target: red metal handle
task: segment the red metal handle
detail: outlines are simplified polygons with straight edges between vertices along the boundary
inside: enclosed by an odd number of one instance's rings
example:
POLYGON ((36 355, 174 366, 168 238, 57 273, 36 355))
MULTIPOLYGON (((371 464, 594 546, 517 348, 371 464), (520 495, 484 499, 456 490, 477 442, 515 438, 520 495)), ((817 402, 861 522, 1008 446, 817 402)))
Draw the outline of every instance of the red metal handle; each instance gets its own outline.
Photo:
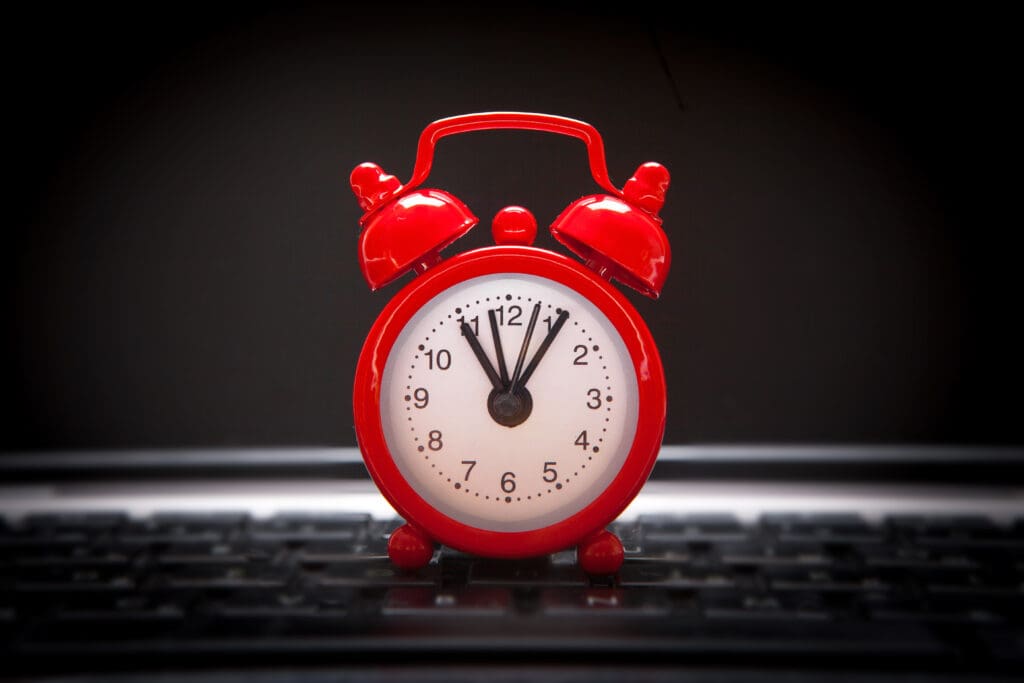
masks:
POLYGON ((599 186, 618 197, 623 193, 613 185, 609 179, 601 136, 594 127, 583 121, 559 116, 535 113, 498 111, 477 113, 455 116, 437 120, 427 126, 419 138, 416 161, 411 179, 402 189, 403 193, 421 184, 428 176, 432 165, 434 148, 438 140, 449 135, 481 130, 510 129, 544 131, 578 138, 586 144, 592 176, 599 186))

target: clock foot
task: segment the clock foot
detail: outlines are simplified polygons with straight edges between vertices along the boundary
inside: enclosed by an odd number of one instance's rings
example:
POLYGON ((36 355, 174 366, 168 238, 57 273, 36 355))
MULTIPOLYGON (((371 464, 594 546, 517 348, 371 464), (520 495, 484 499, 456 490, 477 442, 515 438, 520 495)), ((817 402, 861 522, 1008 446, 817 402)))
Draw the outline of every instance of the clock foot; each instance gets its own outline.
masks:
POLYGON ((613 533, 603 530, 583 541, 578 547, 577 552, 580 565, 584 572, 591 575, 606 575, 616 573, 622 565, 624 558, 624 550, 620 541, 613 533))
POLYGON ((411 524, 405 524, 391 533, 388 544, 388 553, 391 560, 399 568, 411 570, 422 568, 427 565, 433 556, 434 548, 434 542, 422 531, 411 524))

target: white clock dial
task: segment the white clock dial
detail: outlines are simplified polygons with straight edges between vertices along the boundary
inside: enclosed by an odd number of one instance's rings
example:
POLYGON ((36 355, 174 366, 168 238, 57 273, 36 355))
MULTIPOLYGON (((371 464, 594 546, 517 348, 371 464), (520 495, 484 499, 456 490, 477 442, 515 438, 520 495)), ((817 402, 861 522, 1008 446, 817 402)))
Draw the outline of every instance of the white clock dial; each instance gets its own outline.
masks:
POLYGON ((610 484, 626 459, 636 434, 638 389, 633 363, 617 330, 593 303, 568 287, 542 277, 522 274, 499 274, 470 279, 445 290, 422 307, 399 334, 384 367, 380 404, 382 425, 388 449, 403 477, 426 502, 447 516, 472 527, 501 532, 529 531, 554 524, 586 507, 610 484))

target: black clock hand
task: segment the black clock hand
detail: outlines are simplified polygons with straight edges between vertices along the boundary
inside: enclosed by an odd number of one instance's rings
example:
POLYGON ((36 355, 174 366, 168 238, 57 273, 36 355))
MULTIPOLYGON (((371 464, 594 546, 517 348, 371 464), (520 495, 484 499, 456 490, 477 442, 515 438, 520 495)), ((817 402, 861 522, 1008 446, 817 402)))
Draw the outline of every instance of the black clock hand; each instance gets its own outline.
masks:
POLYGON ((514 394, 521 384, 525 386, 525 379, 520 379, 529 345, 541 307, 541 303, 537 303, 534 307, 527 327, 521 347, 511 381, 508 387, 507 393, 514 394))
POLYGON ((495 390, 500 392, 504 391, 505 385, 495 370, 486 355, 471 327, 468 323, 462 322, 461 329, 470 346, 495 390))
POLYGON ((491 308, 488 312, 498 363, 501 382, 503 387, 507 387, 509 382, 509 378, 498 327, 495 310, 491 308))
POLYGON ((519 382, 520 386, 524 387, 533 373, 546 352, 568 318, 569 314, 567 310, 562 310, 559 314, 557 319, 542 342, 526 369, 523 372, 519 382))

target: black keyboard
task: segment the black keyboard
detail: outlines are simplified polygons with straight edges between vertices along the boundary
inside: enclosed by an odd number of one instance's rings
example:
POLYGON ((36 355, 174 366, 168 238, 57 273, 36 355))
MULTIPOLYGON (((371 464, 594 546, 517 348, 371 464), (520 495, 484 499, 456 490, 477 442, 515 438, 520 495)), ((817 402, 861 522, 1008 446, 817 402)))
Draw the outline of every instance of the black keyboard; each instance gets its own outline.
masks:
POLYGON ((738 660, 749 666, 891 667, 949 671, 1000 671, 1024 665, 1024 518, 1006 526, 983 517, 891 516, 873 525, 854 514, 769 514, 747 525, 729 515, 651 516, 610 527, 623 541, 627 559, 617 576, 587 577, 578 570, 571 550, 525 561, 474 558, 443 547, 426 569, 410 573, 393 569, 386 555, 387 535, 400 523, 350 515, 281 515, 265 520, 241 514, 166 514, 144 519, 95 513, 36 515, 0 524, 0 662, 33 670, 272 663, 287 661, 376 663, 402 657, 456 661, 542 661, 709 665, 738 660))

